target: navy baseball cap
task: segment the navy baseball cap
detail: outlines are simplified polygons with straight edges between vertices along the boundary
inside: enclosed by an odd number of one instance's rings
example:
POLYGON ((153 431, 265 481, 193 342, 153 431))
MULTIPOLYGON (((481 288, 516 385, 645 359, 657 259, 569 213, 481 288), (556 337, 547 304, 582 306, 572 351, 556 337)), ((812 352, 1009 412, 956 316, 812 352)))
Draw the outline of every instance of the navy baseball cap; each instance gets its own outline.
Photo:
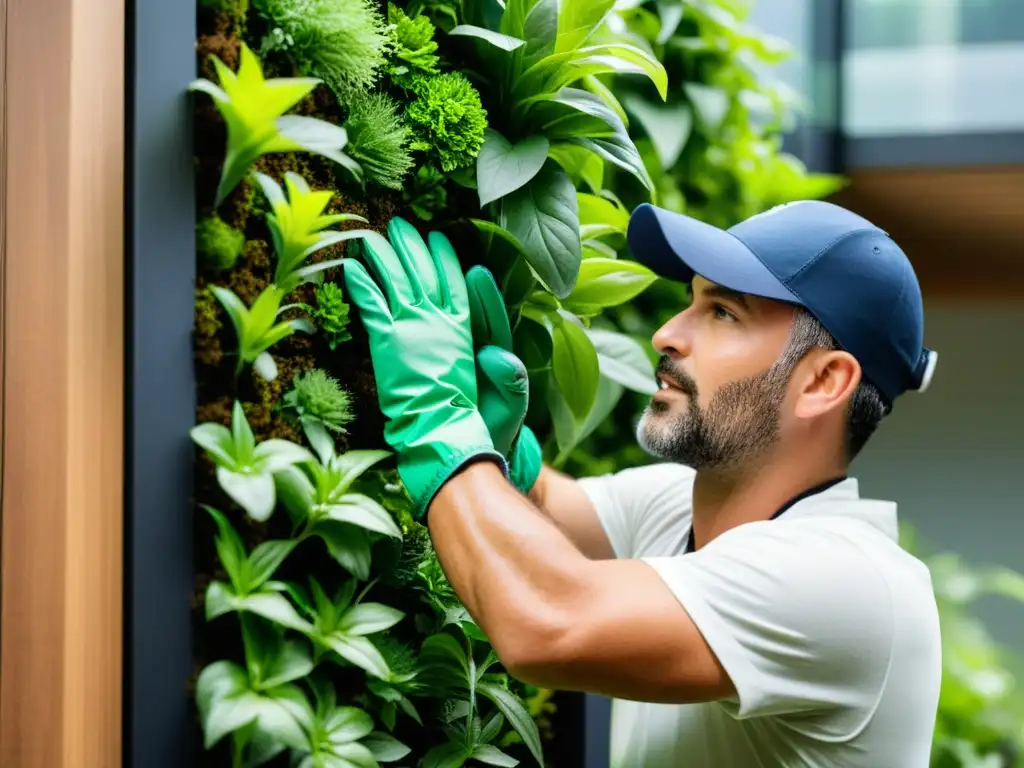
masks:
POLYGON ((697 273, 711 282, 739 292, 798 305, 810 312, 849 354, 858 359, 864 377, 876 385, 890 406, 897 396, 909 390, 925 391, 931 381, 938 354, 923 346, 924 324, 922 298, 918 280, 908 258, 886 232, 860 216, 835 204, 814 200, 787 203, 753 216, 726 230, 646 203, 636 207, 630 218, 626 239, 633 259, 666 278, 689 283, 697 273))

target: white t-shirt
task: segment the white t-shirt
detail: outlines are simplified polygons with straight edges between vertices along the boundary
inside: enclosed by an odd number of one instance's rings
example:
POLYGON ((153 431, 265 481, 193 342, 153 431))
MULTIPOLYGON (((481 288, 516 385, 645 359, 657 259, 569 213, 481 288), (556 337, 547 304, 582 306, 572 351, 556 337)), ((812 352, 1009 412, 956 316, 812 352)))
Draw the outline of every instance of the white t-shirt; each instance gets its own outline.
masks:
POLYGON ((736 700, 687 705, 668 705, 615 700, 612 707, 611 768, 928 768, 941 678, 941 648, 937 610, 930 575, 924 564, 899 546, 895 503, 860 499, 857 480, 850 478, 798 501, 776 519, 737 526, 692 553, 686 553, 691 524, 693 470, 668 462, 580 480, 597 511, 617 557, 642 559, 655 569, 694 621, 736 685, 736 700))

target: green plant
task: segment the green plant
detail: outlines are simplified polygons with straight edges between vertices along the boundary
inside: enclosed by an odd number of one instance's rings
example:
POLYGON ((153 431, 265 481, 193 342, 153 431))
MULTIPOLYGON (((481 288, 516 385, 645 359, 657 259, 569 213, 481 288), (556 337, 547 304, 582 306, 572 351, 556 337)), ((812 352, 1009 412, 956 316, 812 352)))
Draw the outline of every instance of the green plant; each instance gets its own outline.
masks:
POLYGON ((351 339, 351 335, 348 330, 350 319, 349 314, 350 308, 343 298, 341 289, 336 283, 328 282, 316 287, 315 292, 317 305, 315 307, 303 304, 301 306, 309 315, 311 320, 324 335, 329 348, 333 351, 342 343, 351 339))
POLYGON ((264 79, 260 62, 248 47, 241 43, 239 72, 234 73, 216 56, 211 57, 221 85, 202 78, 191 83, 188 89, 205 93, 212 97, 227 126, 227 150, 220 180, 215 197, 215 205, 219 205, 243 178, 252 164, 263 154, 301 151, 319 154, 339 164, 358 178, 361 172, 357 163, 341 151, 347 143, 347 136, 342 128, 316 118, 283 114, 311 92, 320 81, 314 78, 282 78, 264 79))
POLYGON ((244 246, 245 240, 244 234, 230 226, 216 215, 210 215, 200 220, 197 224, 196 230, 197 250, 202 260, 203 266, 207 269, 215 271, 229 269, 234 265, 244 246))
POLYGON ((346 433, 345 425, 353 420, 350 396, 339 384, 337 380, 321 369, 314 369, 294 378, 292 389, 281 400, 282 408, 302 426, 311 445, 324 447, 320 459, 327 455, 326 446, 334 443, 327 432, 346 433))
POLYGON ((398 190, 403 189, 403 182, 413 163, 409 146, 411 131, 399 114, 397 102, 384 93, 369 93, 353 98, 349 105, 349 114, 343 125, 348 133, 350 153, 361 165, 368 180, 380 186, 398 190))
POLYGON ((276 501, 273 476, 276 471, 311 458, 309 450, 283 440, 270 440, 257 444, 240 402, 234 401, 231 428, 211 422, 194 427, 190 433, 192 440, 204 450, 207 456, 216 466, 217 480, 223 491, 255 520, 264 522, 272 512, 276 501))
POLYGON ((388 21, 391 29, 392 43, 389 58, 388 72, 395 83, 401 86, 408 86, 415 74, 437 74, 439 57, 435 54, 439 45, 434 39, 435 28, 427 16, 411 17, 393 2, 388 2, 388 21))
POLYGON ((270 283, 257 297, 251 308, 247 308, 240 298, 231 290, 217 285, 210 286, 210 290, 220 302, 229 316, 235 329, 238 342, 237 362, 235 372, 236 378, 246 364, 251 364, 266 381, 273 381, 277 375, 277 364, 268 352, 269 348, 297 331, 311 334, 315 330, 307 318, 298 318, 277 322, 278 316, 282 310, 281 302, 285 294, 280 287, 270 283))
POLYGON ((388 33, 383 17, 372 0, 254 0, 255 8, 268 20, 271 30, 263 42, 263 53, 279 49, 285 50, 303 73, 320 78, 343 99, 373 86, 384 63, 389 43, 388 33))
POLYGON ((446 73, 431 76, 416 75, 409 86, 417 98, 408 106, 407 117, 417 134, 409 147, 415 150, 423 151, 438 160, 442 169, 447 172, 468 165, 477 157, 484 140, 484 131, 487 125, 487 115, 481 104, 479 93, 461 73, 446 73))
POLYGON ((405 188, 403 198, 417 217, 425 221, 429 221, 433 219, 435 213, 445 209, 447 202, 447 192, 444 185, 445 181, 445 175, 433 165, 427 164, 420 167, 405 188))
POLYGON ((274 180, 262 173, 253 174, 271 207, 266 217, 277 256, 274 283, 287 295, 301 282, 317 273, 340 264, 341 259, 301 266, 310 255, 326 247, 365 236, 369 230, 351 230, 342 232, 325 229, 334 224, 352 221, 367 222, 364 217, 352 213, 323 214, 334 193, 328 190, 312 191, 303 177, 288 171, 285 175, 285 184, 288 194, 274 180))

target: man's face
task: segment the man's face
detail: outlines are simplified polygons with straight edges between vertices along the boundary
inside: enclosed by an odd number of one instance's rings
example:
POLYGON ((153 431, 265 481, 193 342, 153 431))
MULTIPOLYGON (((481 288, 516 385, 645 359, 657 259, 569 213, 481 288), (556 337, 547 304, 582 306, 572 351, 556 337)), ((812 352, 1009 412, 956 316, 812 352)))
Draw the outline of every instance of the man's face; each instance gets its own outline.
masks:
POLYGON ((652 399, 636 431, 640 444, 653 455, 699 469, 738 470, 763 457, 779 438, 781 408, 786 397, 790 365, 775 365, 786 346, 793 319, 793 308, 786 304, 728 291, 697 276, 693 283, 693 304, 664 325, 653 337, 653 345, 662 356, 656 372, 663 387, 652 399))

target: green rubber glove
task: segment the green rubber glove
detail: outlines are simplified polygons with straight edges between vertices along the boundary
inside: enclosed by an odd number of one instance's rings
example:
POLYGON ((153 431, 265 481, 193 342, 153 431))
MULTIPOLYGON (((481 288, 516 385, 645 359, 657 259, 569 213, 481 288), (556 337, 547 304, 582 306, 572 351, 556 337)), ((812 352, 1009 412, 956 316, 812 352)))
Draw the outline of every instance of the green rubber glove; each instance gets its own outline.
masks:
POLYGON ((488 429, 495 447, 508 460, 510 481, 524 494, 528 494, 542 469, 542 449, 532 430, 523 423, 529 404, 529 381, 525 366, 514 353, 510 324, 503 298, 493 276, 484 266, 474 266, 466 274, 474 343, 476 347, 477 379, 479 409, 488 429))
POLYGON ((450 242, 439 232, 429 233, 429 248, 410 223, 396 217, 387 224, 388 240, 372 232, 362 239, 362 255, 377 279, 375 283, 361 263, 351 258, 342 261, 346 286, 367 330, 380 407, 388 419, 384 432, 385 441, 396 451, 398 472, 412 500, 416 517, 422 519, 439 488, 464 464, 479 457, 494 460, 508 477, 507 461, 496 449, 477 406, 476 371, 468 295, 464 275, 450 242))

